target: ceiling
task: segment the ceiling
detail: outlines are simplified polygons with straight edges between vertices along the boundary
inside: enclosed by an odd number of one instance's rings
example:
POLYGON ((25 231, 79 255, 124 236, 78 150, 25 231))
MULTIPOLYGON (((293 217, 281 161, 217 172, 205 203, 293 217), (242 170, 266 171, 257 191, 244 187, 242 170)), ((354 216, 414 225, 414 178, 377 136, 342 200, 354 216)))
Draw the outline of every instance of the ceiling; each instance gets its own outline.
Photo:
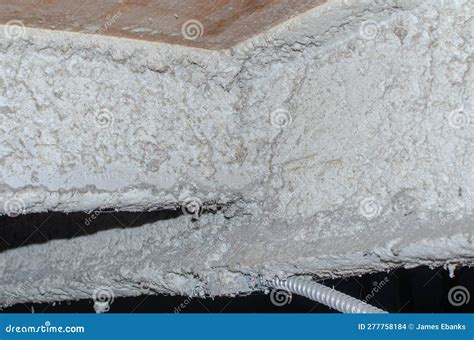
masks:
POLYGON ((156 41, 210 49, 219 49, 231 47, 237 43, 263 31, 298 14, 327 1, 327 0, 163 0, 41 0, 0 0, 0 23, 5 24, 10 22, 31 27, 98 34, 152 41, 156 41))

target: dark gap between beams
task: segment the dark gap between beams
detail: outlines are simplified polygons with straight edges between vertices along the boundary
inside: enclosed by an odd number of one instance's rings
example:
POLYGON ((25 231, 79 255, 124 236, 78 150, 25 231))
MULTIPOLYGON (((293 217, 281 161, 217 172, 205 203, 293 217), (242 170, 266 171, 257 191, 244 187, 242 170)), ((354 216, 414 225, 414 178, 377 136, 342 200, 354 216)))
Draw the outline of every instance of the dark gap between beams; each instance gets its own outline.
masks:
POLYGON ((15 216, 17 217, 0 216, 0 252, 33 244, 38 244, 45 243, 51 240, 60 239, 69 239, 111 229, 130 228, 140 227, 145 224, 165 220, 176 218, 184 214, 180 208, 176 210, 160 210, 148 212, 126 212, 96 211, 89 213, 82 212, 64 213, 55 212, 37 213, 15 216))

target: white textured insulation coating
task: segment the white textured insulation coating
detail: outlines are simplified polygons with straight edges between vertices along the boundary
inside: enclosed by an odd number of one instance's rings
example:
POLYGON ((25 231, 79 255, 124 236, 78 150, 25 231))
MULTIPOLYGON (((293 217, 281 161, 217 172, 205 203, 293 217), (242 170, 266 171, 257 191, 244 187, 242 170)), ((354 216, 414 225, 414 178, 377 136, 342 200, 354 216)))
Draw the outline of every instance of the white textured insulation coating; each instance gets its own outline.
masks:
POLYGON ((131 296, 146 293, 196 294, 229 295, 249 292, 259 288, 259 280, 298 274, 325 277, 354 275, 404 266, 458 264, 471 265, 474 258, 473 219, 474 170, 473 61, 473 2, 468 0, 440 1, 330 1, 229 50, 213 51, 93 35, 26 29, 21 39, 0 38, 0 184, 0 214, 21 206, 21 213, 53 211, 72 212, 106 208, 139 211, 178 207, 192 198, 209 207, 220 207, 216 213, 204 213, 196 222, 186 215, 129 229, 113 229, 86 236, 11 249, 0 253, 0 304, 90 298, 96 287, 110 287, 116 296, 131 296))

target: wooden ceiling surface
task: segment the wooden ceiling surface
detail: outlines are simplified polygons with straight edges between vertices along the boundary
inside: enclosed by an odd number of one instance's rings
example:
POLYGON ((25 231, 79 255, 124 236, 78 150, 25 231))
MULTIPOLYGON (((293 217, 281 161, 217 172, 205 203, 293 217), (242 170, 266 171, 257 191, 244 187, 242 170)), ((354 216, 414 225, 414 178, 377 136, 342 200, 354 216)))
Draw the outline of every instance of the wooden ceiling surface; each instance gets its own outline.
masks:
POLYGON ((100 34, 151 41, 156 41, 212 49, 227 48, 328 0, 236 0, 122 0, 0 0, 0 24, 21 24, 30 27, 100 34))

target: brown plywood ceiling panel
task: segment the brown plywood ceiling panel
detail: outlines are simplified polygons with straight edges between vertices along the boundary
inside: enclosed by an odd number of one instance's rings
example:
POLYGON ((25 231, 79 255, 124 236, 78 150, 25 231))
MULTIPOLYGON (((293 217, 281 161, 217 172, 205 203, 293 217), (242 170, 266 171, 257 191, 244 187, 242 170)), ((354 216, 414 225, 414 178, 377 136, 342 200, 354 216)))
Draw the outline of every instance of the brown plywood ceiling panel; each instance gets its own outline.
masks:
POLYGON ((183 1, 169 0, 83 0, 0 0, 0 24, 6 24, 10 22, 31 27, 106 35, 151 41, 163 42, 212 49, 227 48, 311 8, 320 5, 328 0, 187 0, 183 1))

